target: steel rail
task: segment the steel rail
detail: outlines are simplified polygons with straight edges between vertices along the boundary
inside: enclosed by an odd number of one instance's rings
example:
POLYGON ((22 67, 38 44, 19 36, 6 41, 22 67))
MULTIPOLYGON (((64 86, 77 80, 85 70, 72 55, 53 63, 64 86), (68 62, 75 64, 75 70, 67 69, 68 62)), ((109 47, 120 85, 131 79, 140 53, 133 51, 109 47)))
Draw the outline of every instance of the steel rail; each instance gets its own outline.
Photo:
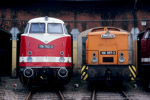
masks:
POLYGON ((32 94, 32 92, 30 91, 27 96, 25 100, 31 100, 32 94))
POLYGON ((59 89, 58 93, 61 99, 61 100, 65 100, 65 99, 63 95, 59 89))
POLYGON ((129 98, 127 94, 123 91, 121 91, 119 92, 123 95, 122 96, 126 98, 125 100, 133 100, 129 98))
POLYGON ((95 84, 94 85, 92 95, 92 100, 96 100, 96 95, 95 84))
POLYGON ((95 100, 96 94, 95 90, 94 88, 92 95, 92 100, 95 100))

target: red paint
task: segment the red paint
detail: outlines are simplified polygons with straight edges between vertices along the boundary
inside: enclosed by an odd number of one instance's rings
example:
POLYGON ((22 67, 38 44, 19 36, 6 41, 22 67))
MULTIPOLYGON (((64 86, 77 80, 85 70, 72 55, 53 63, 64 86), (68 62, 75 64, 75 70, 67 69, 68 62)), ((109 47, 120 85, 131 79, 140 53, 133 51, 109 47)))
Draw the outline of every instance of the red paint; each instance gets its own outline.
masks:
MULTIPOLYGON (((144 34, 141 40, 141 58, 150 58, 150 33, 148 37, 149 38, 145 38, 146 35, 149 30, 150 32, 150 29, 148 29, 144 34)), ((150 62, 140 62, 143 64, 150 64, 150 62)))
POLYGON ((56 62, 58 63, 46 62, 32 62, 30 63, 20 63, 20 66, 24 67, 28 66, 37 67, 37 66, 41 67, 45 66, 43 67, 69 67, 73 64, 69 63, 62 63, 56 62))
MULTIPOLYGON (((44 45, 45 43, 35 38, 26 36, 21 36, 21 42, 20 57, 28 57, 29 55, 28 56, 28 51, 32 51, 31 57, 34 56, 34 57, 38 56, 42 57, 46 56, 51 57, 61 57, 60 53, 62 50, 64 53, 64 55, 62 57, 72 57, 71 46, 72 45, 71 42, 71 36, 64 37, 56 39, 46 44, 47 45, 54 45, 54 48, 52 49, 44 49, 38 48, 39 43, 44 45)), ((50 66, 55 67, 53 66, 62 67, 60 66, 66 67, 64 66, 69 67, 71 67, 72 63, 63 63, 57 62, 59 63, 55 62, 54 63, 48 62, 41 62, 23 63, 21 62, 19 63, 20 67, 31 66, 31 67, 38 66, 40 67, 45 66, 50 66)))

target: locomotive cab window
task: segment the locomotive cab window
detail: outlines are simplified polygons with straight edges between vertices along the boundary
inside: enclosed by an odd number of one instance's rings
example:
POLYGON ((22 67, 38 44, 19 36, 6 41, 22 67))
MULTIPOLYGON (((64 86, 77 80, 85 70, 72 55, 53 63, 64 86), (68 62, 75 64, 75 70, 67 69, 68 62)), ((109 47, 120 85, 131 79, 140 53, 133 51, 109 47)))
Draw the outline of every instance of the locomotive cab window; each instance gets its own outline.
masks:
POLYGON ((64 26, 64 30, 65 34, 69 34, 68 33, 67 29, 65 25, 62 26, 64 26))
POLYGON ((49 23, 47 27, 49 35, 50 34, 63 34, 62 25, 63 24, 55 23, 49 23))
POLYGON ((27 24, 27 26, 25 28, 24 33, 28 33, 29 24, 27 24))
POLYGON ((30 32, 31 33, 45 33, 45 24, 43 23, 31 23, 30 32))
POLYGON ((146 39, 150 38, 150 31, 147 31, 144 38, 146 39))

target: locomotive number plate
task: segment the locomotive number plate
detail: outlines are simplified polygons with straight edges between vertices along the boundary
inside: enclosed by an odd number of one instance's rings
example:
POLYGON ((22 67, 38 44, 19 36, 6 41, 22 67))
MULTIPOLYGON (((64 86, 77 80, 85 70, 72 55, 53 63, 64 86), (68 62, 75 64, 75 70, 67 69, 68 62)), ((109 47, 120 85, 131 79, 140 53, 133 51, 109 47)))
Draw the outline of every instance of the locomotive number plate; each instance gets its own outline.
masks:
POLYGON ((115 55, 116 53, 116 51, 101 51, 100 54, 103 55, 115 55))
POLYGON ((54 45, 38 45, 38 48, 45 49, 53 49, 54 47, 54 45))

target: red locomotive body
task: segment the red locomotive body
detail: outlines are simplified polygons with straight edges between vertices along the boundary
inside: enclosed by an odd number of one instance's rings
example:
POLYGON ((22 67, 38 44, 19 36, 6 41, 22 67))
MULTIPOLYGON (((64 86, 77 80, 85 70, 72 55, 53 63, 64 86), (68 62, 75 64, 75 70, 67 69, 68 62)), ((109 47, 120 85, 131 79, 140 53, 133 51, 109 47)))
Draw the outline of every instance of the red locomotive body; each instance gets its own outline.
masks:
POLYGON ((142 33, 138 35, 138 47, 139 61, 138 60, 139 64, 139 73, 141 77, 141 78, 143 81, 145 85, 145 86, 150 88, 150 77, 149 79, 150 73, 150 28, 148 29, 144 32, 142 32, 142 33))
POLYGON ((148 29, 144 34, 141 40, 141 64, 144 65, 149 65, 150 67, 150 29, 148 29))
POLYGON ((68 34, 65 26, 63 21, 60 20, 55 18, 46 17, 43 17, 39 18, 35 18, 29 21, 24 33, 24 34, 21 35, 21 40, 20 57, 19 61, 20 71, 20 78, 22 83, 26 85, 39 85, 46 82, 47 83, 52 80, 57 82, 63 84, 67 83, 70 80, 72 72, 72 39, 70 35, 68 34))

